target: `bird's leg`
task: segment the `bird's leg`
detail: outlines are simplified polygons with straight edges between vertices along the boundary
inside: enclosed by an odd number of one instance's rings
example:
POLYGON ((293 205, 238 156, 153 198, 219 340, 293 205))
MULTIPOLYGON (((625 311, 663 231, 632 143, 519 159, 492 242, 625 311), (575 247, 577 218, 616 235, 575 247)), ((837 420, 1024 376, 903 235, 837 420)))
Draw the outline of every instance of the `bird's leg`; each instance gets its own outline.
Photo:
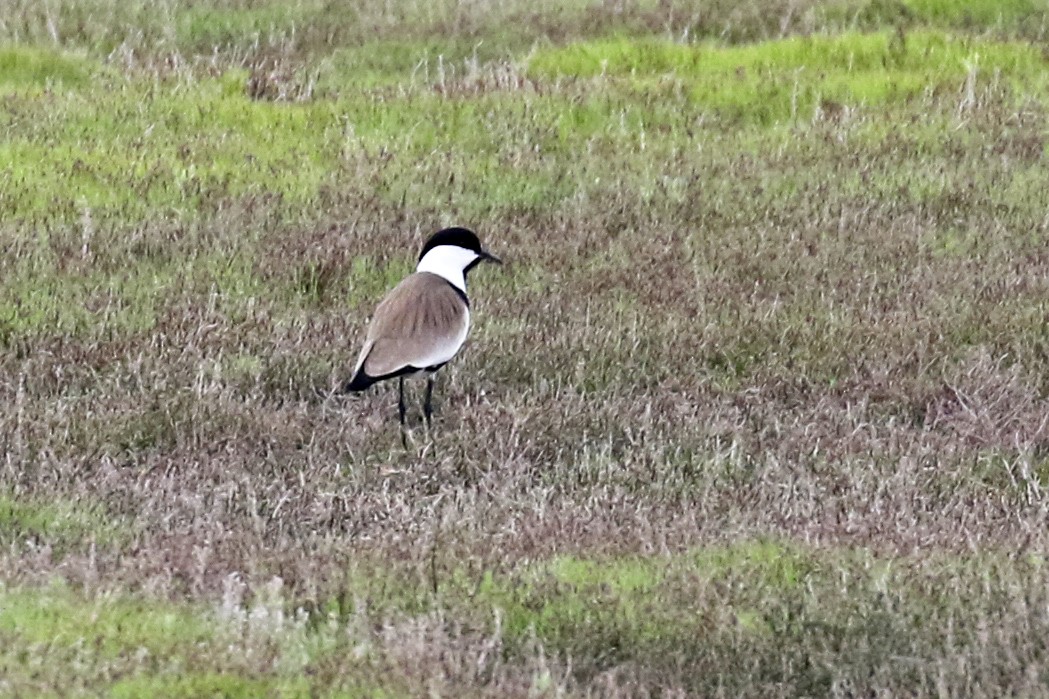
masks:
POLYGON ((434 374, 429 374, 427 378, 427 385, 423 410, 427 428, 430 428, 432 421, 433 406, 432 405, 432 397, 435 380, 434 374))
POLYGON ((399 401, 398 405, 402 442, 403 446, 407 449, 406 412, 406 407, 404 393, 404 378, 402 375, 399 379, 399 401))
POLYGON ((399 418, 402 429, 406 424, 406 406, 404 392, 404 379, 402 375, 399 379, 399 401, 398 405, 399 413, 399 418))

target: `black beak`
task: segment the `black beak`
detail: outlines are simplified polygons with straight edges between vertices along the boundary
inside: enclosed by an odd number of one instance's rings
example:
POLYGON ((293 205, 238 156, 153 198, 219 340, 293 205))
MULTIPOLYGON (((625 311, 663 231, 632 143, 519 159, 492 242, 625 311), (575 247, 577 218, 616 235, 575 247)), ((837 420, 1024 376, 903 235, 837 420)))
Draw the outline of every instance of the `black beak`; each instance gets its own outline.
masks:
POLYGON ((486 261, 497 264, 503 264, 501 259, 494 255, 486 251, 482 250, 480 253, 481 260, 486 261))

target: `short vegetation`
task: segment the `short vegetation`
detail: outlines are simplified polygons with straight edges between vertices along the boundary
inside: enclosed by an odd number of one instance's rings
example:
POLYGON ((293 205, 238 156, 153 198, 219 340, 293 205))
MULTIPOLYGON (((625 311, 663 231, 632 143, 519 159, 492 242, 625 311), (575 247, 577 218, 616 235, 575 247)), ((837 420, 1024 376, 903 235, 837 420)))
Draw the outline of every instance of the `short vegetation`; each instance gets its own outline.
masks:
POLYGON ((9 0, 0 14, 0 611, 0 694, 6 696, 221 697, 949 697, 1049 696, 1049 167, 1049 7, 1037 0, 667 0, 292 2, 257 0, 9 0), (409 270, 426 235, 451 224, 471 226, 507 264, 471 277, 475 324, 465 352, 443 372, 434 430, 401 449, 393 388, 340 396, 375 301, 409 270))

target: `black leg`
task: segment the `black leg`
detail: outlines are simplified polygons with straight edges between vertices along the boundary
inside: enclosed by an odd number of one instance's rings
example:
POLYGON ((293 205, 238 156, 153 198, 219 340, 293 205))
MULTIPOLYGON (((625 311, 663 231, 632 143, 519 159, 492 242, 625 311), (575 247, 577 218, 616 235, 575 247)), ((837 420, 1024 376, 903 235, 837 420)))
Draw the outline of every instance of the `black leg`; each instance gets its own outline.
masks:
POLYGON ((399 378, 399 401, 398 405, 399 411, 399 418, 401 426, 404 427, 406 423, 406 406, 404 392, 404 381, 403 376, 399 378))
POLYGON ((404 379, 402 375, 399 379, 399 401, 398 405, 402 440, 403 447, 407 448, 406 415, 406 407, 404 393, 404 379))
POLYGON ((433 411, 432 406, 432 397, 435 380, 434 373, 427 376, 427 386, 424 405, 424 414, 427 425, 427 427, 430 427, 432 420, 432 415, 433 411))

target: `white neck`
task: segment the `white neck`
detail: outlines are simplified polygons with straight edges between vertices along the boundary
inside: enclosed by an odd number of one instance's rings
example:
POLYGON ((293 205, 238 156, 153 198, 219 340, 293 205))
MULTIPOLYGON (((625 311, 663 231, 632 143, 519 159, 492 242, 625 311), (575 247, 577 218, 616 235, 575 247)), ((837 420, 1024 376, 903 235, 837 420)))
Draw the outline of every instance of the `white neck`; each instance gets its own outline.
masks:
POLYGON ((472 251, 453 245, 440 245, 428 251, 420 261, 417 267, 417 272, 428 272, 440 276, 465 293, 466 287, 464 269, 479 256, 472 251))

